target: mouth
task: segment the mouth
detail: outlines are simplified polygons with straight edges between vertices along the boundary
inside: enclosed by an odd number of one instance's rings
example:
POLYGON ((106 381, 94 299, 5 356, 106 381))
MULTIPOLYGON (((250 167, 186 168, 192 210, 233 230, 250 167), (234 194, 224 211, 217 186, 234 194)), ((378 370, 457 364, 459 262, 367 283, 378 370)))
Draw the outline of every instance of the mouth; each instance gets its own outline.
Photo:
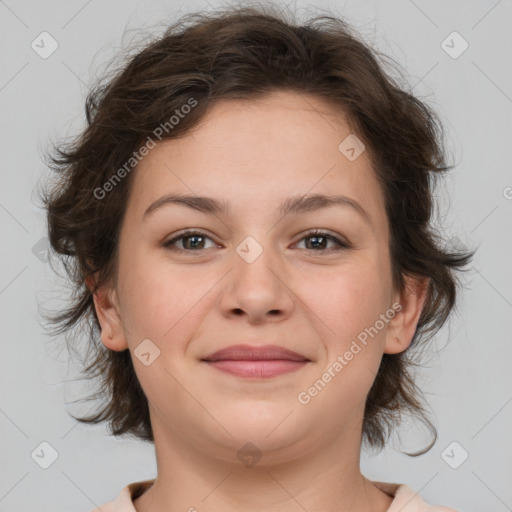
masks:
POLYGON ((254 379, 269 378, 299 370, 308 364, 311 360, 299 353, 274 345, 257 346, 241 345, 236 345, 214 352, 201 360, 216 369, 240 377, 254 379))

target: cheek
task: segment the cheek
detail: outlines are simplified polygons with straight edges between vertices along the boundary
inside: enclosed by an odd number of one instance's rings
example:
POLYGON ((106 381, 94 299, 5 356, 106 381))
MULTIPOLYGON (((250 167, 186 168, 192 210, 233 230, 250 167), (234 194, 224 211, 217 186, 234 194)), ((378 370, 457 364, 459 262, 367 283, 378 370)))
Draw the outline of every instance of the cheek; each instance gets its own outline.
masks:
POLYGON ((308 278, 302 280, 298 294, 324 325, 326 335, 333 340, 338 340, 342 344, 346 343, 347 338, 355 336, 362 330, 375 322, 381 313, 385 313, 389 305, 390 289, 390 281, 389 270, 386 264, 377 263, 373 256, 360 254, 360 257, 356 256, 345 264, 326 272, 324 267, 308 274, 308 278))
POLYGON ((169 340, 173 340, 172 346, 180 346, 179 340, 186 337, 188 325, 195 322, 208 301, 208 291, 212 289, 218 280, 218 276, 199 272, 191 265, 178 268, 165 262, 143 260, 132 255, 129 268, 120 266, 120 276, 122 276, 121 301, 123 322, 126 327, 130 345, 136 344, 139 339, 151 338, 162 348, 169 344, 169 340))
POLYGON ((354 411, 356 407, 363 407, 365 398, 372 385, 381 361, 387 326, 380 318, 388 311, 389 279, 375 264, 364 264, 361 260, 358 264, 348 265, 341 271, 336 272, 322 280, 323 287, 319 287, 309 293, 312 302, 307 302, 308 306, 317 314, 315 322, 319 336, 323 341, 326 358, 321 358, 317 378, 307 383, 303 391, 317 393, 319 398, 314 400, 314 407, 318 407, 319 414, 326 410, 332 411, 333 416, 341 422, 354 411))

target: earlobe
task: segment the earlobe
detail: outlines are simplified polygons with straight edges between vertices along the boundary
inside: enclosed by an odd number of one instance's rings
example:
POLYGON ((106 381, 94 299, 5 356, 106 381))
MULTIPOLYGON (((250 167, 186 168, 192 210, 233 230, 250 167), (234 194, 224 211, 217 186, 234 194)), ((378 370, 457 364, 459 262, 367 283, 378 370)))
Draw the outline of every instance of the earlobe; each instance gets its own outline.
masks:
POLYGON ((401 308, 390 322, 388 326, 388 330, 386 334, 386 342, 384 348, 384 353, 391 354, 395 354, 405 351, 410 345, 416 331, 418 322, 427 298, 430 279, 424 276, 405 276, 405 287, 399 298, 401 308))
MULTIPOLYGON (((114 288, 106 284, 95 290, 93 296, 94 305, 101 329, 101 339, 103 344, 111 350, 120 351, 127 349, 128 347, 125 335, 117 305, 116 297, 116 293, 114 288)), ((92 290, 90 278, 87 278, 86 283, 90 290, 92 290)))

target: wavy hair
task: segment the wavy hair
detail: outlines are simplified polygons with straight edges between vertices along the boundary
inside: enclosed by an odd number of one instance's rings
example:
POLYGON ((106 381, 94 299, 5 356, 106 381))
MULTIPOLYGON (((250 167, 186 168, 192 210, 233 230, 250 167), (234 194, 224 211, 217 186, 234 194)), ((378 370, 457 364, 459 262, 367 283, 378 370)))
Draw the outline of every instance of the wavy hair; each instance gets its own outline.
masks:
POLYGON ((453 168, 446 164, 442 125, 434 110, 412 94, 412 90, 384 70, 393 61, 365 43, 345 21, 333 16, 316 16, 301 24, 271 6, 261 7, 232 7, 214 12, 187 14, 168 27, 162 35, 146 45, 98 81, 87 96, 85 108, 87 126, 69 142, 52 146, 46 158, 55 178, 41 196, 47 214, 49 241, 54 254, 63 262, 72 292, 69 307, 50 316, 54 334, 66 333, 68 347, 77 345, 79 327, 87 330, 87 349, 84 359, 83 375, 100 383, 96 392, 87 399, 95 401, 95 411, 89 416, 74 418, 85 423, 108 422, 113 435, 129 434, 151 442, 153 438, 147 399, 136 377, 129 349, 120 352, 108 350, 99 339, 100 328, 93 303, 93 292, 116 273, 119 229, 127 203, 133 175, 126 166, 155 135, 155 128, 163 126, 161 140, 181 137, 200 122, 207 109, 219 101, 256 98, 277 90, 290 90, 317 97, 345 113, 354 132, 365 144, 383 192, 390 229, 390 253, 394 288, 403 291, 406 274, 429 277, 427 298, 410 347, 402 353, 384 355, 367 399, 363 422, 362 442, 381 450, 406 409, 427 424, 435 439, 425 452, 436 442, 438 432, 427 417, 420 392, 410 370, 415 364, 411 355, 419 344, 426 344, 445 322, 455 304, 458 284, 456 272, 463 270, 473 255, 466 251, 449 249, 433 226, 433 190, 437 178, 453 168), (176 125, 168 120, 192 99, 197 102, 176 125), (86 280, 97 273, 99 277, 92 291, 86 284, 86 280), (108 180, 112 184, 107 198, 98 197, 108 180), (123 178, 113 184, 112 177, 124 167, 123 178))

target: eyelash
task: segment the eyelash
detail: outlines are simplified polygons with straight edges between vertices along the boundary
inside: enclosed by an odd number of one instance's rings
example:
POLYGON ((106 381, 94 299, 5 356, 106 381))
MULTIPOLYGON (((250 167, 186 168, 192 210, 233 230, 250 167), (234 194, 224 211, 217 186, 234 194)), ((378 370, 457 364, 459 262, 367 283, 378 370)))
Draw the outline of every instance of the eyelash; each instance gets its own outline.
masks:
MULTIPOLYGON (((340 239, 329 232, 320 230, 317 229, 309 232, 304 235, 302 239, 300 239, 298 243, 308 238, 319 237, 323 237, 335 242, 338 246, 338 248, 324 249, 317 250, 309 249, 310 251, 317 252, 326 252, 339 251, 351 248, 351 245, 347 242, 340 239)), ((213 239, 201 231, 190 229, 182 232, 174 238, 163 243, 163 246, 168 249, 178 252, 184 252, 188 253, 195 252, 203 252, 200 250, 182 249, 174 247, 173 246, 177 241, 197 235, 207 238, 213 241, 213 239)))

